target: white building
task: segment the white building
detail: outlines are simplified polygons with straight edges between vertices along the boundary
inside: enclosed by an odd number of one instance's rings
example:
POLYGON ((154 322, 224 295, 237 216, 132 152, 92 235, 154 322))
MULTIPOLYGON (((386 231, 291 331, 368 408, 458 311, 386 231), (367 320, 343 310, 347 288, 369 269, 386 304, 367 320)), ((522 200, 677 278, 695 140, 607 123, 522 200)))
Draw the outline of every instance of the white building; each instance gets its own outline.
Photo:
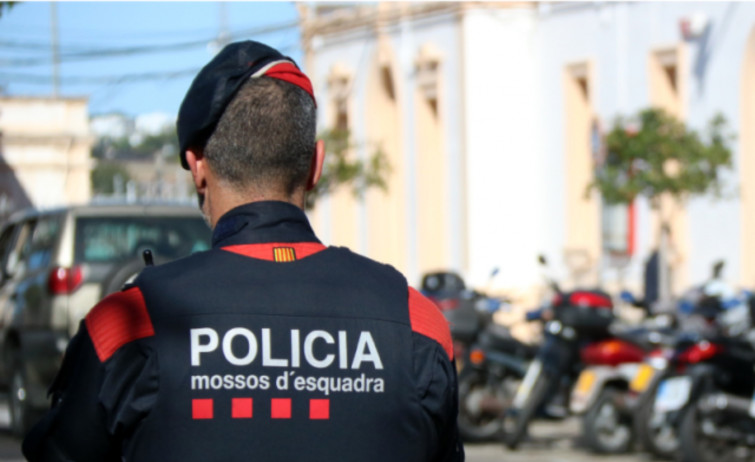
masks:
MULTIPOLYGON (((637 199, 631 211, 609 216, 594 193, 586 201, 584 192, 593 172, 593 135, 608 130, 617 115, 628 116, 645 107, 660 106, 700 131, 717 111, 723 114, 738 137, 733 146, 735 169, 727 175, 729 196, 720 201, 696 198, 681 207, 666 202, 664 212, 672 216, 675 292, 706 278, 715 259, 726 260, 725 275, 735 283, 755 287, 755 135, 747 128, 755 125, 755 3, 723 2, 446 3, 359 3, 351 6, 326 4, 301 10, 306 69, 316 87, 322 127, 346 125, 360 142, 379 143, 388 154, 393 167, 388 194, 373 191, 361 202, 344 192, 322 202, 312 217, 316 227, 329 243, 344 245, 400 268, 416 285, 422 272, 443 267, 461 271, 473 285, 484 285, 492 268, 501 268, 494 285, 503 290, 530 293, 543 282, 535 257, 542 253, 549 257, 558 278, 575 283, 601 283, 610 289, 624 284, 638 289, 644 260, 657 244, 657 221, 645 200, 637 199), (618 248, 629 258, 611 258, 608 248, 618 248), (604 234, 608 229, 619 236, 610 242, 604 234)), ((362 147, 355 155, 367 155, 369 147, 362 147)))
POLYGON ((88 101, 82 98, 0 97, 0 132, 2 136, 0 148, 0 216, 31 205, 44 208, 88 202, 91 196, 91 184, 90 179, 92 138, 89 131, 88 101))

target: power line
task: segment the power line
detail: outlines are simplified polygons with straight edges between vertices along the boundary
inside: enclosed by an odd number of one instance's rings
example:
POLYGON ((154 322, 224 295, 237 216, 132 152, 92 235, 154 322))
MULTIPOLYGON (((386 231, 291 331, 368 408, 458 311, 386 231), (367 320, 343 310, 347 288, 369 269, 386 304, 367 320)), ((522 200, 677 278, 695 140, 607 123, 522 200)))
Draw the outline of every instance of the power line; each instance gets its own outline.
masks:
MULTIPOLYGON (((81 76, 61 77, 60 82, 68 85, 85 84, 118 84, 152 80, 171 79, 195 75, 199 72, 200 68, 194 68, 175 71, 152 72, 133 74, 128 74, 120 76, 81 76)), ((0 80, 7 80, 19 82, 32 85, 50 85, 50 77, 45 75, 31 74, 0 73, 0 80)))
MULTIPOLYGON (((215 37, 206 39, 168 44, 158 44, 112 48, 105 48, 74 51, 60 51, 59 56, 60 62, 66 62, 125 56, 183 50, 204 46, 209 42, 213 41, 215 37)), ((271 33, 280 32, 298 27, 298 21, 290 21, 286 23, 234 32, 229 35, 230 41, 243 37, 265 35, 271 33)), ((0 66, 9 66, 22 67, 49 64, 49 57, 35 57, 33 58, 15 58, 0 60, 0 66)), ((49 49, 49 45, 12 42, 0 42, 0 46, 28 49, 49 49)))
MULTIPOLYGON (((190 76, 195 76, 202 67, 193 67, 191 68, 174 71, 160 71, 110 76, 74 76, 60 77, 60 82, 67 85, 90 84, 99 84, 110 85, 155 80, 166 80, 190 76)), ((48 75, 0 72, 0 81, 7 80, 13 82, 20 82, 31 85, 50 85, 50 78, 48 75)), ((284 54, 290 53, 295 48, 295 44, 288 46, 279 48, 279 51, 284 54)))

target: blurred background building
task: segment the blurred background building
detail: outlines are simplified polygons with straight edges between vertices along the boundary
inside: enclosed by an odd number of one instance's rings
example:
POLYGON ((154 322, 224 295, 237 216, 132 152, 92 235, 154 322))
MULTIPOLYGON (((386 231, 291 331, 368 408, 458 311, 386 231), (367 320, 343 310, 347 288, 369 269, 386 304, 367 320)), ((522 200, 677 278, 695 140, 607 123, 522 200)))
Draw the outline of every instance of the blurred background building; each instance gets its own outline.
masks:
POLYGON ((86 98, 49 98, 0 96, 0 217, 7 217, 10 213, 29 206, 48 207, 69 203, 85 203, 91 199, 91 185, 90 181, 92 137, 89 128, 89 116, 86 98))
MULTIPOLYGON (((663 204, 664 215, 671 216, 673 287, 675 293, 707 277, 714 260, 726 260, 726 277, 745 286, 755 286, 755 136, 750 128, 755 124, 755 4, 742 2, 535 2, 297 3, 298 20, 251 27, 251 16, 240 33, 232 31, 234 4, 215 4, 220 23, 217 41, 198 40, 145 46, 148 54, 131 56, 145 61, 158 51, 201 49, 197 62, 183 59, 180 70, 128 74, 135 65, 103 68, 124 69, 123 76, 91 77, 106 86, 151 79, 167 93, 184 93, 162 83, 174 78, 190 79, 222 42, 251 38, 271 42, 265 34, 282 33, 301 46, 281 48, 298 59, 314 83, 319 105, 320 129, 348 128, 355 142, 351 155, 366 160, 375 149, 385 153, 391 167, 386 190, 371 189, 360 199, 344 188, 320 200, 310 216, 325 243, 345 246, 400 268, 414 285, 425 272, 440 269, 459 270, 473 287, 486 286, 530 299, 543 284, 537 254, 547 256, 557 279, 573 284, 601 284, 610 290, 626 286, 639 290, 644 261, 658 245, 659 221, 644 198, 628 206, 604 207, 598 194, 585 191, 605 153, 603 138, 617 116, 629 116, 646 107, 659 106, 700 131, 714 114, 721 111, 738 137, 734 143, 734 169, 726 173, 723 199, 696 198, 681 205, 668 201, 663 204), (500 268, 494 280, 489 280, 492 269, 500 268)), ((87 98, 0 96, 0 214, 30 205, 45 207, 92 200, 194 200, 191 183, 176 161, 174 115, 103 113, 90 117, 87 98)), ((6 58, 6 63, 24 63, 32 45, 9 42, 19 56, 6 58)), ((133 51, 130 47, 94 48, 107 60, 133 51)), ((79 43, 61 56, 75 62, 81 53, 93 52, 79 43)), ((84 74, 67 82, 88 82, 84 74)))
POLYGON ((603 154, 601 137, 618 115, 630 115, 648 106, 662 107, 695 129, 702 129, 714 113, 721 111, 736 134, 734 170, 728 174, 724 198, 715 202, 705 197, 682 205, 663 203, 664 214, 672 216, 673 284, 675 292, 708 277, 713 260, 725 259, 728 273, 750 287, 755 281, 755 174, 753 128, 755 113, 755 4, 734 2, 543 2, 385 3, 352 5, 300 4, 305 67, 313 79, 324 126, 347 126, 363 144, 354 155, 366 156, 373 145, 385 150, 393 168, 387 193, 372 190, 362 201, 344 193, 322 200, 312 215, 316 227, 330 243, 345 245, 397 266, 416 282, 422 272, 440 268, 459 268, 475 286, 484 285, 492 268, 500 267, 495 288, 530 293, 543 282, 535 258, 542 253, 551 259, 557 276, 572 283, 597 284, 612 288, 640 282, 643 263, 657 244, 659 223, 644 199, 626 207, 604 207, 597 193, 585 193, 596 163, 603 154))

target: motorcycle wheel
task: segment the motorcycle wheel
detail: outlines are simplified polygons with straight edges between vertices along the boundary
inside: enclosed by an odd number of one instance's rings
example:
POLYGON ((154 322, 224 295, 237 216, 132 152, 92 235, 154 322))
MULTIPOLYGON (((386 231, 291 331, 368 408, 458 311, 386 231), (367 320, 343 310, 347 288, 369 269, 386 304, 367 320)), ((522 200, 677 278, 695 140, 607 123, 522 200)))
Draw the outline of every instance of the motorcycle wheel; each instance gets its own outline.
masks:
POLYGON ((628 452, 631 448, 634 438, 631 417, 621 412, 616 405, 615 400, 619 391, 610 388, 602 390, 595 402, 586 413, 583 419, 583 433, 585 441, 589 448, 598 453, 609 454, 616 454, 628 452))
POLYGON ((657 390, 658 384, 645 391, 650 394, 640 404, 635 414, 633 424, 634 428, 634 432, 643 449, 651 453, 658 458, 669 460, 675 458, 679 447, 679 442, 677 429, 669 420, 667 414, 661 413, 655 411, 655 397, 657 390))
POLYGON ((541 373, 536 380, 523 406, 514 413, 504 417, 504 423, 503 427, 504 433, 504 443, 510 450, 516 450, 526 435, 529 423, 537 410, 544 401, 549 387, 549 379, 545 374, 541 373))
POLYGON ((503 416, 513 397, 518 379, 512 376, 496 376, 486 369, 468 369, 463 370, 459 377, 459 403, 458 426, 460 435, 464 441, 475 442, 497 440, 501 439, 503 428, 503 416))
POLYGON ((696 403, 692 403, 682 414, 679 430, 679 462, 744 462, 752 460, 748 450, 740 447, 735 441, 718 439, 705 429, 715 428, 716 424, 709 419, 701 415, 697 408, 696 403))

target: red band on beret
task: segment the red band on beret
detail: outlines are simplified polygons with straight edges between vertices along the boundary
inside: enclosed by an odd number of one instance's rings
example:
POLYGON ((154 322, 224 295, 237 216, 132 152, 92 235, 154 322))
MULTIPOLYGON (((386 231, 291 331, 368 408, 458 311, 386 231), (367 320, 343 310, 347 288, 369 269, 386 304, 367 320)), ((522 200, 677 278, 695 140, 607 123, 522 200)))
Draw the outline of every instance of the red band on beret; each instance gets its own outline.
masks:
POLYGON ((285 62, 280 62, 268 68, 263 74, 268 77, 274 78, 288 82, 298 86, 307 92, 312 98, 316 105, 312 84, 308 77, 302 72, 291 62, 283 61, 285 62))

